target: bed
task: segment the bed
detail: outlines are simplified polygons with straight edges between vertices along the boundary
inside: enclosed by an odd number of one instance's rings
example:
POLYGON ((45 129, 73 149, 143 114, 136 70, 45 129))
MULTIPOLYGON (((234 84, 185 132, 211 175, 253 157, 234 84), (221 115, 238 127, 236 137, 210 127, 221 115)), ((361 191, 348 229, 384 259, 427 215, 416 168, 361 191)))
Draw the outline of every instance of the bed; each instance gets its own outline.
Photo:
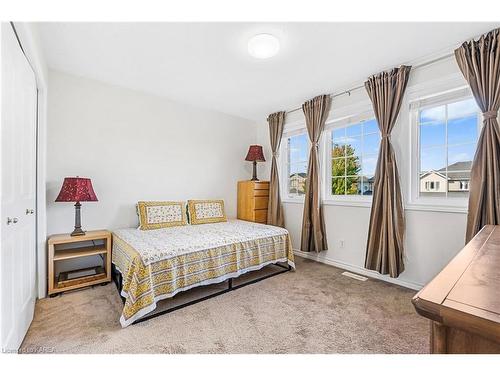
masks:
POLYGON ((158 301, 172 297, 178 293, 199 286, 219 283, 228 280, 230 291, 232 279, 251 271, 257 270, 269 265, 286 265, 287 270, 295 269, 293 253, 288 231, 283 228, 239 220, 199 225, 186 225, 146 231, 134 228, 118 229, 113 232, 113 249, 112 258, 118 289, 125 303, 120 321, 122 327, 128 327, 156 309, 158 301))

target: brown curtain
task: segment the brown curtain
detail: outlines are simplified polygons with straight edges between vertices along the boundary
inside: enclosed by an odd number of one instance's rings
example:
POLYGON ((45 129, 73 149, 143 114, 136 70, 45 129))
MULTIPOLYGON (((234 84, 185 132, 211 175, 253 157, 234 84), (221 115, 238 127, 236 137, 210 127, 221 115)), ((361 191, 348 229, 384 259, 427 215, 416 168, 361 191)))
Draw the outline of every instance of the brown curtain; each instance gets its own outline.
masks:
POLYGON ((456 60, 465 78, 470 86, 476 101, 483 114, 483 124, 472 166, 471 174, 466 237, 467 243, 486 224, 500 224, 500 131, 497 119, 500 103, 500 29, 496 29, 483 36, 477 41, 464 42, 455 52, 456 60))
POLYGON ((267 224, 277 226, 284 227, 284 219, 283 208, 281 203, 279 181, 279 177, 277 164, 277 160, 284 127, 285 117, 285 111, 270 114, 267 119, 269 126, 270 141, 272 153, 271 173, 270 177, 269 196, 268 205, 267 224))
POLYGON ((411 66, 402 66, 388 72, 384 72, 369 78, 364 84, 372 103, 375 115, 382 136, 374 180, 373 195, 369 226, 365 263, 365 267, 383 274, 388 274, 392 277, 398 277, 404 269, 403 257, 405 224, 398 171, 394 152, 390 139, 390 135, 397 118, 407 84, 411 66))
POLYGON ((329 110, 330 102, 330 97, 327 95, 321 95, 303 104, 302 109, 304 113, 309 137, 311 144, 306 184, 302 227, 301 246, 302 251, 313 251, 320 252, 327 249, 327 241, 322 207, 320 199, 320 181, 319 158, 318 148, 319 142, 329 110))

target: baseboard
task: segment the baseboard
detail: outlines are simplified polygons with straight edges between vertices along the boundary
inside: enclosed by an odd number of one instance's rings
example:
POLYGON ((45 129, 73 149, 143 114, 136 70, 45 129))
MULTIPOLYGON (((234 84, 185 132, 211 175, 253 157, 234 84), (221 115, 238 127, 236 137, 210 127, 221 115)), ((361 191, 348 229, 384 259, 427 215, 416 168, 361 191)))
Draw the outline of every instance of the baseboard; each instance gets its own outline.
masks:
POLYGON ((365 276, 401 286, 411 289, 416 290, 420 290, 424 285, 416 283, 400 280, 383 275, 381 275, 374 271, 368 270, 364 268, 350 264, 338 261, 325 257, 319 257, 315 254, 298 250, 294 250, 294 254, 301 257, 313 260, 339 268, 359 274, 365 276))

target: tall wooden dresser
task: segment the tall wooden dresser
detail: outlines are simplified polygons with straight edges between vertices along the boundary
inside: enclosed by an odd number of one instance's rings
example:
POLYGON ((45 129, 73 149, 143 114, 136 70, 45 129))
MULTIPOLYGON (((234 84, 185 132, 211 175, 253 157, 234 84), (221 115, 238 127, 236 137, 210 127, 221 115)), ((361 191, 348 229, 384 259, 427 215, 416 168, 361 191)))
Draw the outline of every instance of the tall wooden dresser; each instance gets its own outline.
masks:
POLYGON ((238 219, 267 224, 267 213, 269 194, 269 181, 238 181, 238 194, 237 217, 238 219))

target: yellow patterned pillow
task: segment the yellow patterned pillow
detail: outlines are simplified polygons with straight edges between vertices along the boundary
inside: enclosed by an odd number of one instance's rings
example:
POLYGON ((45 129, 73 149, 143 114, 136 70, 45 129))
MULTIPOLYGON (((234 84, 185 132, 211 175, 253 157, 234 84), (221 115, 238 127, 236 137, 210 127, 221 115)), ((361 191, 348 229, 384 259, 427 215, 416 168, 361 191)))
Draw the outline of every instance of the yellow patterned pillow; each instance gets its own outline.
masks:
POLYGON ((224 208, 224 200, 188 200, 188 205, 190 220, 190 224, 203 224, 210 223, 223 222, 227 221, 227 220, 224 208))
POLYGON ((138 201, 139 220, 140 224, 139 229, 144 230, 156 229, 174 226, 179 226, 186 225, 187 221, 185 207, 185 202, 163 201, 164 202, 152 201, 138 201))

